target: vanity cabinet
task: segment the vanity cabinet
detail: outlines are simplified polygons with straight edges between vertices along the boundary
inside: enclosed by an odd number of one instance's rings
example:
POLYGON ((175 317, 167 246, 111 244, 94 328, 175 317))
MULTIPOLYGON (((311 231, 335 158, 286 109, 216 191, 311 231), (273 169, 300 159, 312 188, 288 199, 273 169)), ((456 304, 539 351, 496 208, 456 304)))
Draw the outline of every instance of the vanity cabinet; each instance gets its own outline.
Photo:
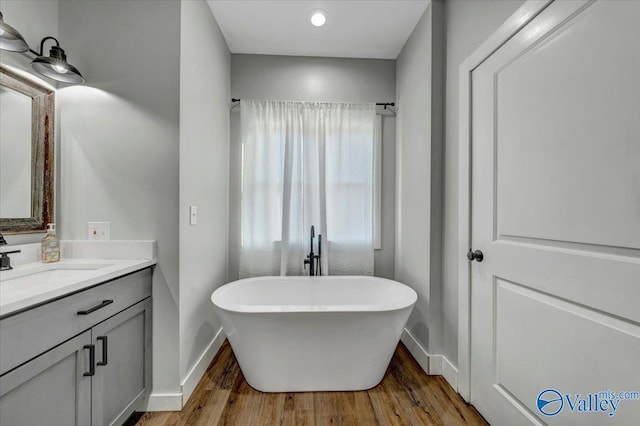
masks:
POLYGON ((65 425, 94 426, 121 425, 138 407, 151 387, 151 269, 145 269, 0 320, 0 359, 4 359, 0 379, 0 425, 65 425), (48 347, 43 350, 41 341, 47 342, 48 347))
POLYGON ((87 331, 0 377, 0 426, 65 425, 85 426, 91 424, 91 378, 83 374, 89 371, 89 359, 86 347, 91 344, 91 332, 87 331))

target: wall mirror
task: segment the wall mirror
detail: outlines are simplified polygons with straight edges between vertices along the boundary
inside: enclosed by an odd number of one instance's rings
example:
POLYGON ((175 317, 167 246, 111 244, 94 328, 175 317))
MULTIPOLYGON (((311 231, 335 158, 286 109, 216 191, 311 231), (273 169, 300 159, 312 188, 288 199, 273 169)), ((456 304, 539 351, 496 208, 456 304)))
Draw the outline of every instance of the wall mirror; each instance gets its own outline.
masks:
POLYGON ((0 66, 0 232, 9 234, 45 232, 47 223, 54 222, 54 104, 55 94, 53 90, 17 74, 5 67, 0 66))

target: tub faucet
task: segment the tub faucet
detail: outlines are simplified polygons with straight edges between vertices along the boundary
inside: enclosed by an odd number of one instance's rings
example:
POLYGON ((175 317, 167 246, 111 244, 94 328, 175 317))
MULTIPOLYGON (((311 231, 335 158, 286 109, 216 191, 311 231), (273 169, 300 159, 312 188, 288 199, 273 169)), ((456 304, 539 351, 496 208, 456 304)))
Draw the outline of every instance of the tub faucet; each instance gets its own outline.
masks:
POLYGON ((320 233, 318 236, 318 253, 316 257, 316 263, 317 261, 316 269, 317 275, 321 276, 322 274, 321 260, 322 250, 322 236, 320 233))
POLYGON ((309 275, 312 276, 321 275, 321 266, 320 262, 321 256, 321 246, 322 236, 318 235, 319 240, 318 247, 318 252, 317 256, 314 252, 314 247, 315 229, 312 224, 310 232, 310 252, 304 260, 304 266, 305 270, 308 263, 310 266, 309 275))

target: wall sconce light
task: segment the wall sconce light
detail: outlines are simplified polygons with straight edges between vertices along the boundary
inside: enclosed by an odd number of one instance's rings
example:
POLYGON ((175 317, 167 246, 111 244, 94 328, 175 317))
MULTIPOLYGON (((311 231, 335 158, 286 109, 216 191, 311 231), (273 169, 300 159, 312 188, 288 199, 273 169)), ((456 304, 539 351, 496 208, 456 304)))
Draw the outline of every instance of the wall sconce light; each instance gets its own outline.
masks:
POLYGON ((58 40, 53 37, 46 37, 41 40, 39 53, 30 49, 23 36, 14 28, 4 22, 2 13, 0 11, 0 49, 15 52, 25 52, 29 51, 37 56, 31 63, 32 69, 44 76, 62 82, 72 84, 82 84, 85 80, 77 68, 67 62, 66 54, 59 44, 58 40), (55 41, 55 45, 51 47, 48 57, 43 56, 44 50, 44 45, 47 40, 51 40, 55 41))
POLYGON ((29 47, 24 38, 16 29, 4 22, 2 12, 0 12, 0 49, 5 50, 16 52, 25 52, 29 50, 29 47))
POLYGON ((38 55, 31 63, 31 68, 43 75, 52 79, 66 83, 75 84, 82 84, 85 80, 77 68, 67 62, 66 54, 62 48, 60 48, 58 40, 53 37, 46 37, 41 41, 40 48, 40 53, 31 51, 38 55), (43 56, 44 46, 46 40, 54 40, 56 44, 50 48, 49 57, 43 56))

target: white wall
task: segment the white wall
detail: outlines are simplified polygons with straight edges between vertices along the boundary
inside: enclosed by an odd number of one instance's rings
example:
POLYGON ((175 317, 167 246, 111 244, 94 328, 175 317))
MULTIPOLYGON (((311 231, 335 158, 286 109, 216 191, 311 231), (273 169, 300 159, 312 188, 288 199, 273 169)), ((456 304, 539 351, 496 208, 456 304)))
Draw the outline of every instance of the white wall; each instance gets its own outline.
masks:
POLYGON ((182 1, 181 6, 180 73, 180 296, 180 370, 182 382, 210 344, 221 327, 210 300, 211 293, 218 287, 227 282, 228 249, 229 149, 230 54, 224 39, 208 6, 205 1, 182 1), (196 205, 198 209, 198 224, 193 226, 189 224, 189 205, 196 205))
POLYGON ((407 325, 410 332, 429 353, 440 354, 442 350, 442 329, 440 259, 442 215, 441 211, 442 141, 442 60, 437 59, 442 56, 443 39, 442 34, 443 5, 441 1, 431 1, 397 59, 396 85, 399 110, 397 126, 396 197, 396 252, 395 279, 411 286, 418 294, 418 300, 407 325))
MULTIPOLYGON (((395 98, 395 61, 387 60, 301 57, 234 54, 231 61, 231 95, 236 98, 272 100, 344 102, 393 102, 395 98)), ((395 117, 386 114, 383 119, 382 188, 382 250, 375 251, 375 275, 392 278, 394 274, 394 253, 395 249, 394 232, 395 214, 394 210, 395 188, 395 117)), ((231 113, 231 139, 230 194, 229 279, 237 279, 240 235, 240 214, 241 210, 240 187, 241 169, 239 107, 231 113)))
POLYGON ((457 365, 458 301, 458 281, 457 267, 458 257, 466 254, 460 253, 457 246, 458 231, 457 226, 458 211, 457 206, 458 190, 458 127, 459 65, 514 12, 523 4, 522 0, 505 1, 501 0, 446 0, 446 110, 445 185, 444 218, 443 302, 444 354, 453 364, 457 365))
POLYGON ((137 0, 129 3, 117 0, 87 1, 66 0, 59 3, 60 35, 70 59, 86 77, 86 85, 61 88, 57 93, 59 109, 59 137, 56 141, 59 151, 58 220, 61 237, 65 239, 86 239, 88 221, 100 220, 111 221, 111 239, 157 239, 158 264, 153 275, 153 393, 179 393, 179 340, 178 235, 180 64, 180 2, 174 1, 137 0))

